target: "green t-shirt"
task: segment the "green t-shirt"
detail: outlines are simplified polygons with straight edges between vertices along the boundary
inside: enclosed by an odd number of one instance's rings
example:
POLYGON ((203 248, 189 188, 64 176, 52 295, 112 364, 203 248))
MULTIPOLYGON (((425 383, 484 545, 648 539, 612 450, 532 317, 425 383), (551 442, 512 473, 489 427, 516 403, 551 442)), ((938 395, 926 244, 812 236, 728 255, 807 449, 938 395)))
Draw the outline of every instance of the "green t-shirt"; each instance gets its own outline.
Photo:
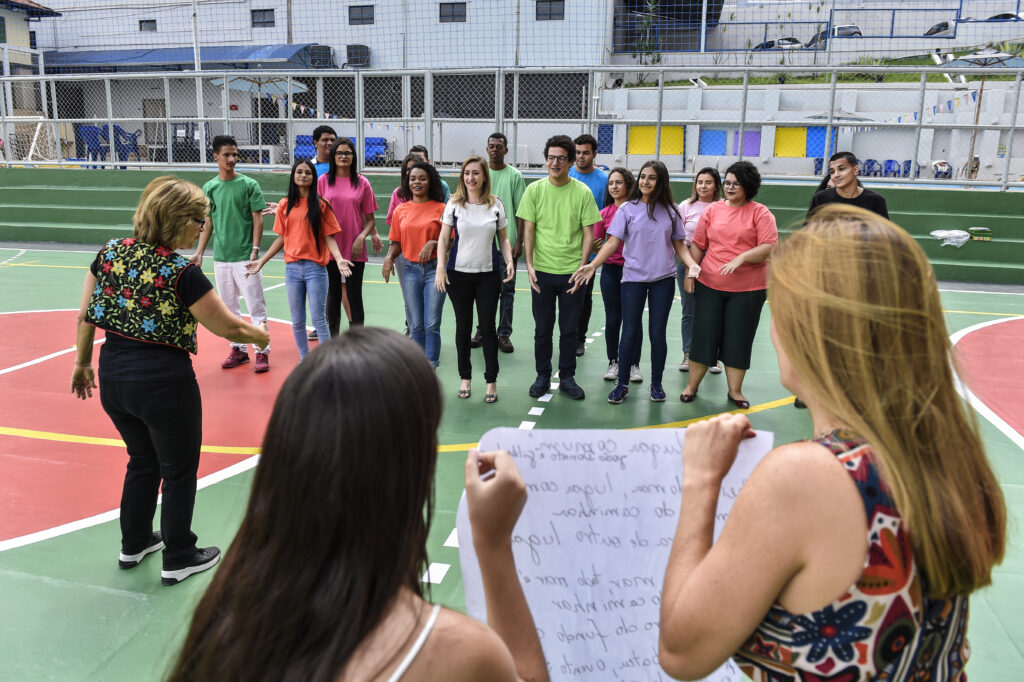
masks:
POLYGON ((263 210, 266 206, 265 198, 257 181, 249 177, 239 174, 234 178, 226 182, 216 177, 207 182, 202 188, 210 203, 210 214, 214 227, 213 234, 214 260, 222 262, 237 262, 249 260, 252 248, 253 212, 263 210))
POLYGON ((535 224, 532 263, 534 269, 551 274, 571 274, 577 270, 581 262, 584 228, 602 220, 592 193, 584 183, 574 179, 562 186, 555 186, 546 177, 529 185, 522 197, 516 215, 535 224))
POLYGON ((520 171, 511 165, 506 165, 501 171, 488 168, 491 186, 490 191, 502 201, 506 214, 509 218, 508 223, 508 237, 510 244, 514 246, 517 236, 517 226, 515 218, 523 195, 526 189, 526 184, 520 171))

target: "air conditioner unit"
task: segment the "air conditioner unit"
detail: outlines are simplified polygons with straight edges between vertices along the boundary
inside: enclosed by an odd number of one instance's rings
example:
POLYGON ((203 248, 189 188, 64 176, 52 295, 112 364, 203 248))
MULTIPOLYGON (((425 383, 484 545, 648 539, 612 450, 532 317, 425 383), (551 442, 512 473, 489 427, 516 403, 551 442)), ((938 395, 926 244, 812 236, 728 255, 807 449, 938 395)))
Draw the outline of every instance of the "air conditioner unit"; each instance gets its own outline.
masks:
POLYGON ((370 67, 370 49, 368 46, 359 44, 351 44, 346 46, 347 60, 346 58, 347 66, 351 68, 366 68, 370 67))
POLYGON ((311 45, 309 49, 310 61, 311 68, 335 68, 333 56, 333 51, 331 47, 326 45, 311 45))

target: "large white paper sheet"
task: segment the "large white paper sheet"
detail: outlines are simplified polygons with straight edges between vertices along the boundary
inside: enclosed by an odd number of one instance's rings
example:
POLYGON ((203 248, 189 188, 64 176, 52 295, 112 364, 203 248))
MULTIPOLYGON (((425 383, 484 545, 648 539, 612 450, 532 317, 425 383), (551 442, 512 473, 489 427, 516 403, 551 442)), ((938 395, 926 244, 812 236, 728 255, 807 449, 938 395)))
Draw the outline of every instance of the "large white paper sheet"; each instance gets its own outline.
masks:
MULTIPOLYGON (((553 680, 606 680, 649 681, 670 679, 658 665, 658 624, 661 588, 680 509, 684 429, 657 429, 634 431, 598 430, 527 430, 500 428, 489 431, 480 440, 480 450, 506 449, 513 457, 528 487, 529 499, 513 533, 513 547, 517 570, 538 629, 553 680)), ((738 493, 759 461, 773 446, 773 433, 759 431, 756 438, 745 441, 721 488, 714 531, 716 539, 738 493)), ((457 515, 457 530, 468 614, 485 621, 486 611, 479 566, 474 551, 464 494, 457 515)), ((743 677, 730 660, 705 680, 717 682, 739 682, 743 677)))

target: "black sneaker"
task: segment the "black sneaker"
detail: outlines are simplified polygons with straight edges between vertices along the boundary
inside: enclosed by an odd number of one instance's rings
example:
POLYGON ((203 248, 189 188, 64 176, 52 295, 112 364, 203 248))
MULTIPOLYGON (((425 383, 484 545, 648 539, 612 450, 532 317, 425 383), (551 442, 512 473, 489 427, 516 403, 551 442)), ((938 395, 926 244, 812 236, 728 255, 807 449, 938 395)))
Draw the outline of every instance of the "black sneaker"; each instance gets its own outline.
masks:
POLYGON ((308 333, 307 338, 308 341, 317 341, 318 339, 318 334, 316 330, 314 329, 308 333))
POLYGON ((480 334, 479 329, 471 339, 470 344, 471 348, 478 348, 482 346, 483 342, 481 332, 480 334))
POLYGON ((161 581, 163 585, 168 586, 177 584, 195 574, 208 570, 219 562, 221 555, 220 549, 216 547, 198 548, 191 560, 181 567, 171 569, 166 567, 161 571, 161 581))
POLYGON ((136 566, 148 555, 164 548, 164 544, 160 530, 156 531, 151 534, 150 542, 148 546, 139 552, 132 554, 120 553, 118 563, 119 567, 123 569, 130 569, 136 566))
POLYGON ((544 395, 548 392, 550 385, 550 377, 545 375, 538 374, 536 379, 531 386, 529 390, 529 394, 531 397, 538 398, 544 395))
POLYGON ((575 381, 573 377, 566 377, 559 382, 559 390, 565 392, 572 400, 583 400, 585 397, 585 392, 575 381))
POLYGON ((586 343, 581 341, 578 344, 576 351, 576 356, 579 357, 584 356, 586 348, 586 343))
POLYGON ((794 401, 794 407, 797 408, 802 409, 806 409, 807 407, 806 403, 799 398, 797 397, 794 401))
POLYGON ((501 352, 509 354, 514 352, 514 347, 510 340, 508 336, 498 336, 498 347, 501 352))

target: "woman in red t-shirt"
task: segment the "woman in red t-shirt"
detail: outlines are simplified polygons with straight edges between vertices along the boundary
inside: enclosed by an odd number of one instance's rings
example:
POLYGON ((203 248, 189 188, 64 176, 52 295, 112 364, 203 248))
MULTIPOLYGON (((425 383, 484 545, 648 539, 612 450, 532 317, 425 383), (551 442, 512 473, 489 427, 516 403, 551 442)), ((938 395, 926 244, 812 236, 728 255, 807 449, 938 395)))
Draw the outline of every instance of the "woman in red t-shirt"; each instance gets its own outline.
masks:
POLYGON ((758 171, 750 162, 740 161, 728 167, 723 184, 725 199, 707 206, 699 219, 690 252, 701 267, 699 279, 686 278, 687 291, 694 291, 696 307, 690 358, 689 383, 680 396, 682 402, 694 401, 699 386, 709 367, 721 360, 725 367, 728 387, 727 400, 743 410, 751 406, 742 392, 743 379, 750 365, 751 351, 767 289, 767 258, 778 241, 776 220, 766 206, 752 200, 758 192, 761 180, 758 171))

